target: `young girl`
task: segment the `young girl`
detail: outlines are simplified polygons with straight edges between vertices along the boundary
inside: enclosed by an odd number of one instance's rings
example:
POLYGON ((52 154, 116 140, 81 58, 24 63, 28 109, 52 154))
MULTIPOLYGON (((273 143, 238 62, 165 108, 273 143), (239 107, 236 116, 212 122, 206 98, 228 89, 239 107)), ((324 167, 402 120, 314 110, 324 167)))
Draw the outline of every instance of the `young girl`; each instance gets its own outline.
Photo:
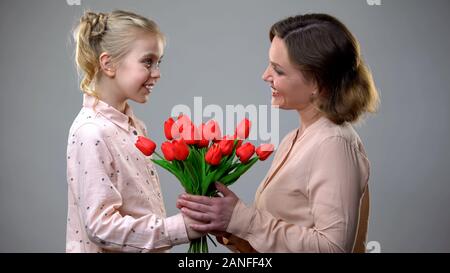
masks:
POLYGON ((84 96, 83 106, 71 127, 68 140, 67 154, 68 210, 66 252, 153 252, 165 250, 176 244, 186 243, 191 239, 197 238, 201 235, 187 228, 188 224, 181 214, 166 218, 159 180, 154 166, 134 145, 137 135, 147 135, 145 125, 135 116, 127 103, 128 99, 144 104, 160 76, 159 66, 163 52, 165 40, 163 35, 153 21, 133 13, 122 11, 114 11, 110 14, 86 12, 75 31, 77 64, 84 74, 81 85, 84 96))

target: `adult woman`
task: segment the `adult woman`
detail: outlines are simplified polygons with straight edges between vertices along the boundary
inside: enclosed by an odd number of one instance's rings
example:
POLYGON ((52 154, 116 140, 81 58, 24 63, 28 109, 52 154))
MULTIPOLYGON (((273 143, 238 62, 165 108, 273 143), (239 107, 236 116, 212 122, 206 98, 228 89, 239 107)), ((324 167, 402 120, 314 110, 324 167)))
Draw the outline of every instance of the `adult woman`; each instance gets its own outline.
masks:
POLYGON ((249 208, 232 192, 221 184, 216 184, 223 197, 209 198, 182 194, 176 203, 184 214, 203 223, 190 225, 197 231, 219 234, 218 238, 236 251, 278 252, 338 252, 365 251, 364 242, 367 232, 369 163, 360 139, 350 124, 356 121, 366 112, 375 112, 378 102, 378 96, 371 75, 361 58, 358 42, 344 25, 334 17, 324 14, 308 14, 288 18, 275 23, 270 30, 271 47, 269 53, 270 63, 262 78, 271 85, 272 93, 272 104, 286 110, 296 110, 299 114, 301 126, 287 135, 280 144, 268 174, 257 190, 254 205, 249 208))

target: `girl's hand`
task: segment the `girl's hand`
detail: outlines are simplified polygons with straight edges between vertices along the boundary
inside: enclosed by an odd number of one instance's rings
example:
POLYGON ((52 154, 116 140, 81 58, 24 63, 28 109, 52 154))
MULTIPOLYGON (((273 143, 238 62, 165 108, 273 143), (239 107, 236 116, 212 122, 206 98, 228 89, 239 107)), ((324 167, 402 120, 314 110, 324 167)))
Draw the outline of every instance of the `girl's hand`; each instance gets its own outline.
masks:
POLYGON ((200 232, 197 231, 189 227, 194 223, 201 223, 199 222, 194 220, 185 215, 182 215, 185 224, 188 237, 189 240, 191 241, 195 239, 197 239, 206 235, 206 233, 200 232))
POLYGON ((177 208, 181 209, 182 213, 189 217, 203 223, 194 223, 190 224, 190 227, 195 230, 201 232, 210 232, 218 234, 219 231, 226 231, 234 209, 239 199, 232 191, 222 184, 216 183, 217 190, 223 194, 223 197, 209 197, 185 194, 180 195, 177 201, 177 208))

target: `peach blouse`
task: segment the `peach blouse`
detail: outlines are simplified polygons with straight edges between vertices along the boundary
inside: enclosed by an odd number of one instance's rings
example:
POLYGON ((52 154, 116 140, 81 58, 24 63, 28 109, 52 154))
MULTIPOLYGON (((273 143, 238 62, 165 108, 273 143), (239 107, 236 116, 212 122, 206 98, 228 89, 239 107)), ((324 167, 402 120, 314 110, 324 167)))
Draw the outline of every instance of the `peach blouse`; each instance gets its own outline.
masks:
POLYGON ((323 116, 311 125, 301 135, 298 129, 288 134, 280 144, 269 171, 257 190, 253 206, 246 206, 241 200, 237 203, 227 230, 239 241, 246 240, 257 252, 349 252, 363 249, 367 231, 369 162, 360 139, 350 124, 336 125, 323 116))

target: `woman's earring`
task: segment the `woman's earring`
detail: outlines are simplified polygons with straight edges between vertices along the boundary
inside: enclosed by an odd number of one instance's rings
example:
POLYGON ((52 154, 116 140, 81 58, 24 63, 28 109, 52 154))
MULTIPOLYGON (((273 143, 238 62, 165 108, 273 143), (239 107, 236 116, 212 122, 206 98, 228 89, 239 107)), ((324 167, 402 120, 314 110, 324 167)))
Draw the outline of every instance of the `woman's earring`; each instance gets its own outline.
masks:
POLYGON ((310 100, 311 102, 315 101, 317 92, 312 92, 310 98, 310 100))

